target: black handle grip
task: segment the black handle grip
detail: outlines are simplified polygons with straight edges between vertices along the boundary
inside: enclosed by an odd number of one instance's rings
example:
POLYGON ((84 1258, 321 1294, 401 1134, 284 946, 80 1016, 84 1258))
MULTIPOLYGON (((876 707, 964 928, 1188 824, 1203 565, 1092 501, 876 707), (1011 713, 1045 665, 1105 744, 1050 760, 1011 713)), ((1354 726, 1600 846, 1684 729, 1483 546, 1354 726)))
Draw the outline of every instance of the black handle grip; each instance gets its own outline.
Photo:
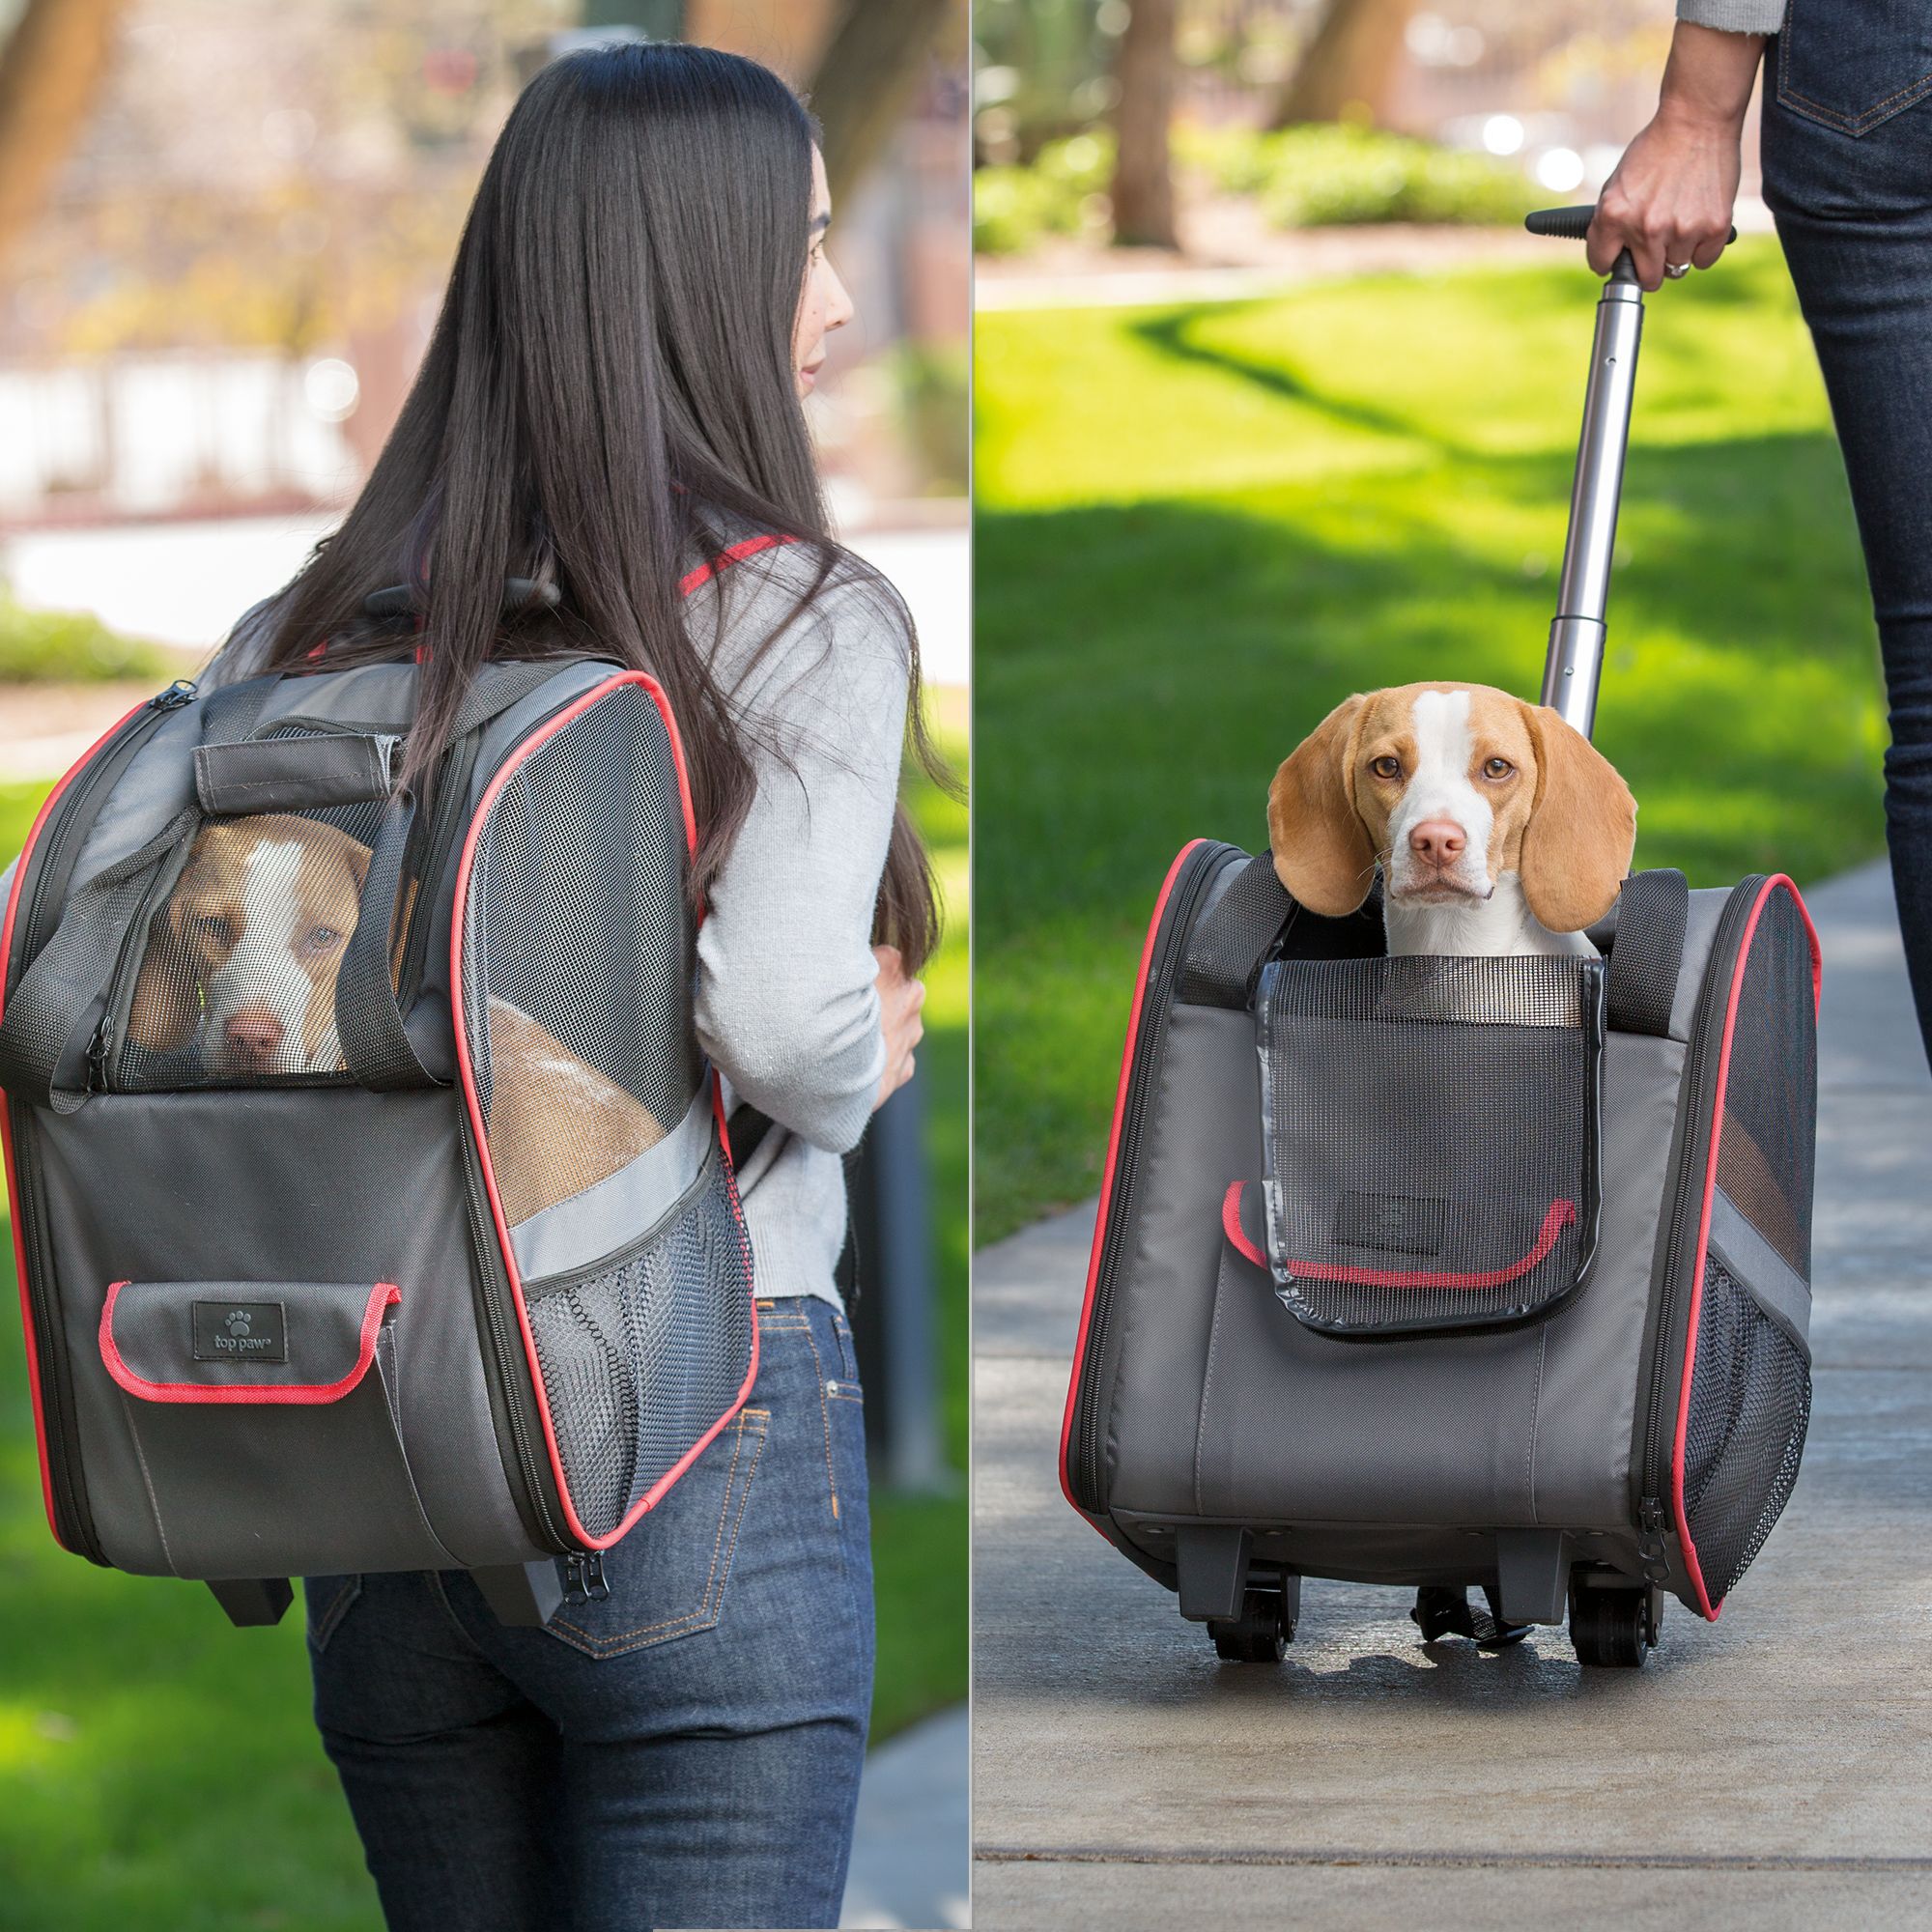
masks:
MULTIPOLYGON (((1524 227, 1533 234, 1570 240, 1583 240, 1597 213, 1595 203, 1569 207, 1535 211, 1525 216, 1524 227)), ((1737 231, 1733 225, 1728 231, 1727 242, 1737 241, 1737 231)))

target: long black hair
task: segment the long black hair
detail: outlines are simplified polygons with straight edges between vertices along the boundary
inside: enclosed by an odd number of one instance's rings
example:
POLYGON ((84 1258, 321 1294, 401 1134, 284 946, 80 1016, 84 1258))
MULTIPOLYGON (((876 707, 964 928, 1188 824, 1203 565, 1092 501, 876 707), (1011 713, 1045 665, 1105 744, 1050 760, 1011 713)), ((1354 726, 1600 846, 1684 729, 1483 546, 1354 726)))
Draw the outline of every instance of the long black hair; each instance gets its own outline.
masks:
MULTIPOLYGON (((653 672, 680 723, 700 833, 692 882, 700 895, 727 854, 756 789, 748 729, 690 625, 680 577, 746 529, 781 535, 804 567, 791 610, 749 660, 761 656, 831 582, 862 582, 904 626, 913 750, 939 776, 922 718, 916 636, 896 595, 831 537, 795 377, 793 333, 808 269, 815 128, 801 101, 774 72, 745 58, 695 45, 618 43, 575 52, 545 67, 523 92, 498 137, 467 219, 440 312, 415 383, 355 504, 264 613, 255 668, 300 670, 323 639, 330 668, 420 650, 422 683, 400 782, 420 785, 433 771, 472 673, 488 659, 586 651, 653 672), (371 592, 403 583, 413 593, 400 623, 364 612, 371 592), (534 584, 515 611, 504 605, 508 579, 534 584)), ((925 852, 902 806, 896 813, 873 933, 917 970, 937 936, 935 896, 925 852)))

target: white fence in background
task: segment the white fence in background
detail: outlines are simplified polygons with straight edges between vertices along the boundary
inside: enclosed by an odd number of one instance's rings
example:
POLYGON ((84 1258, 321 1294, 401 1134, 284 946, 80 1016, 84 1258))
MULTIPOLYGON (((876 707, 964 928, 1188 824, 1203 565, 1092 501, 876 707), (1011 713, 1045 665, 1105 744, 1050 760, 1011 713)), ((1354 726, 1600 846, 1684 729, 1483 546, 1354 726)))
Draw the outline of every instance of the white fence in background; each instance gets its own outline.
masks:
POLYGON ((98 514, 144 516, 289 496, 334 501, 354 486, 356 463, 339 425, 356 404, 355 377, 349 365, 333 358, 295 361, 269 353, 127 355, 49 368, 0 368, 0 518, 37 518, 83 503, 98 514))

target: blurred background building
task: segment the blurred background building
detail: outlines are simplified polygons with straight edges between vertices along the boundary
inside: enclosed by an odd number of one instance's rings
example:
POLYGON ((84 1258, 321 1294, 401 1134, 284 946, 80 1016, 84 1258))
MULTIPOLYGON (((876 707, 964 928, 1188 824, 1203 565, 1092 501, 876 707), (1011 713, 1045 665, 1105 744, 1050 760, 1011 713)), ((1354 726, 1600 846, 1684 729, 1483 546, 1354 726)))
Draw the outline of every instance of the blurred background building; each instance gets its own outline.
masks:
MULTIPOLYGON (((519 85, 585 17, 558 0, 312 0, 271 9, 244 0, 28 0, 14 37, 45 48, 0 103, 0 567, 26 604, 92 609, 119 627, 185 646, 207 646, 252 597, 281 581, 356 492, 392 424, 426 342, 469 193, 519 85)), ((760 57, 818 97, 841 177, 836 253, 861 309, 811 406, 841 526, 856 536, 957 527, 965 480, 968 272, 963 0, 854 10, 831 0, 646 0, 603 11, 760 57)), ((963 632, 936 601, 929 646, 963 682, 963 632)), ((889 542, 890 560, 933 550, 889 542)))

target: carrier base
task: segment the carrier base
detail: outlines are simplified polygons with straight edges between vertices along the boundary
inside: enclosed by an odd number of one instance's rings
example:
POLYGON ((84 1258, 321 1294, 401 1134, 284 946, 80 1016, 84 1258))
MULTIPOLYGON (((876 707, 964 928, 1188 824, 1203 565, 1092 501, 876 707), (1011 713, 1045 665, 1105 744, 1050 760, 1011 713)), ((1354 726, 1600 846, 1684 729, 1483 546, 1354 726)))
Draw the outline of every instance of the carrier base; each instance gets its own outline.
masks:
POLYGON ((469 1573, 483 1598, 501 1625, 535 1629, 547 1626, 563 1603, 564 1591, 554 1561, 541 1560, 524 1564, 479 1568, 469 1573))
POLYGON ((271 1626, 279 1622, 293 1600, 293 1586, 287 1577, 209 1579, 207 1585, 231 1623, 238 1628, 271 1626))

